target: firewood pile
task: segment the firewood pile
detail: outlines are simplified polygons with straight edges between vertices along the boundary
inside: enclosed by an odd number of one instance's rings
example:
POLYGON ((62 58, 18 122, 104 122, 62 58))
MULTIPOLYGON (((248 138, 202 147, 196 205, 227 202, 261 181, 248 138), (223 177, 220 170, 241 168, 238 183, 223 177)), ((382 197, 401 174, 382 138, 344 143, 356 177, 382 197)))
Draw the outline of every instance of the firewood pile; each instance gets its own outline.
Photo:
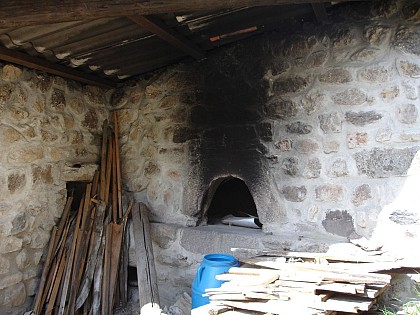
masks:
POLYGON ((132 203, 124 208, 122 202, 121 179, 118 139, 118 118, 115 112, 113 128, 108 127, 108 121, 104 121, 102 139, 101 162, 100 169, 96 171, 91 183, 87 184, 85 192, 77 211, 71 211, 73 201, 73 197, 68 197, 59 225, 53 228, 48 250, 37 294, 34 301, 33 310, 33 315, 46 314, 71 315, 78 314, 112 314, 113 305, 119 302, 125 303, 127 299, 127 282, 128 250, 124 241, 126 234, 126 222, 131 209, 132 203))
POLYGON ((377 300, 390 284, 391 276, 385 273, 410 271, 414 272, 419 270, 418 266, 414 266, 395 259, 381 257, 378 252, 365 255, 330 255, 318 253, 304 253, 279 252, 264 256, 260 256, 241 260, 246 265, 231 268, 228 273, 217 275, 216 279, 225 281, 220 288, 212 288, 206 289, 206 296, 210 298, 210 303, 201 310, 197 309, 193 310, 192 314, 220 314, 234 310, 236 314, 324 314, 363 313, 375 308, 377 300))

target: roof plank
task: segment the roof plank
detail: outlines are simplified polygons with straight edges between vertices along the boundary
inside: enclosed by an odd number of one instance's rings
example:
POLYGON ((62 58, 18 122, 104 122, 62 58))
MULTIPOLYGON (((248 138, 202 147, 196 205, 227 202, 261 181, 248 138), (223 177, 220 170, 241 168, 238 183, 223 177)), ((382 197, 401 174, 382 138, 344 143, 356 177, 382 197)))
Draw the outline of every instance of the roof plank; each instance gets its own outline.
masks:
POLYGON ((169 27, 164 23, 157 18, 152 16, 128 16, 132 21, 151 32, 170 44, 175 47, 198 60, 205 59, 206 53, 193 43, 187 40, 186 38, 169 27))
MULTIPOLYGON (((28 25, 33 25, 53 23, 109 17, 137 15, 148 15, 175 12, 186 12, 212 10, 227 9, 245 7, 292 4, 301 4, 315 2, 312 0, 232 0, 228 1, 222 0, 211 1, 203 0, 148 0, 143 1, 133 0, 118 1, 112 0, 67 0, 58 2, 55 0, 10 0, 3 3, 0 12, 0 28, 14 27, 28 25)), ((335 2, 359 1, 361 0, 335 0, 335 2)), ((331 2, 328 0, 319 0, 319 2, 331 2)))
POLYGON ((32 56, 26 54, 21 52, 3 47, 0 47, 0 60, 1 60, 20 65, 30 68, 46 72, 55 75, 70 79, 84 83, 101 87, 106 88, 112 88, 116 86, 116 83, 96 76, 84 73, 74 69, 50 62, 46 60, 32 56))

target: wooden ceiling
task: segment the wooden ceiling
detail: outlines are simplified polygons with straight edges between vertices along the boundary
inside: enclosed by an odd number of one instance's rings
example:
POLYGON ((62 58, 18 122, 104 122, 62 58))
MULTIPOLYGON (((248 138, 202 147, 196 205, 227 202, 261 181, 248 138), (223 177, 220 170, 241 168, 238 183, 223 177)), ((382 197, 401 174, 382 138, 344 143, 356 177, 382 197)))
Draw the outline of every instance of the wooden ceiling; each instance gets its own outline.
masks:
MULTIPOLYGON (((118 0, 63 0, 58 2, 54 0, 10 0, 3 3, 0 12, 0 60, 18 64, 89 84, 105 87, 114 87, 128 78, 154 70, 189 57, 199 60, 206 58, 207 52, 226 44, 266 31, 290 27, 291 19, 316 19, 320 23, 327 22, 330 2, 322 0, 192 0, 188 1, 174 0, 152 0, 148 1, 118 0)), ((334 3, 347 2, 349 0, 335 0, 334 3)))

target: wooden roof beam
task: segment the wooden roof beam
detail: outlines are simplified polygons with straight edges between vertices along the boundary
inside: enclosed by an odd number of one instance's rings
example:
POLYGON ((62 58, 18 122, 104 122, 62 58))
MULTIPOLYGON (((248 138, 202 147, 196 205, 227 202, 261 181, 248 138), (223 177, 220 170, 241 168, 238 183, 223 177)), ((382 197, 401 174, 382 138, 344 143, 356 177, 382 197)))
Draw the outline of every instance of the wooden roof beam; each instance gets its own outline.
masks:
POLYGON ((87 84, 97 86, 104 88, 111 88, 116 87, 116 83, 99 77, 81 72, 72 68, 53 63, 43 59, 31 56, 21 52, 3 47, 0 47, 0 60, 16 64, 27 67, 33 69, 43 71, 55 75, 81 82, 87 84))
MULTIPOLYGON (((205 0, 147 0, 143 1, 133 0, 118 1, 112 0, 68 0, 64 1, 48 0, 9 0, 2 3, 0 13, 0 28, 18 27, 28 25, 34 25, 93 19, 108 17, 112 17, 136 15, 147 15, 167 13, 175 13, 199 11, 206 11, 246 7, 292 4, 306 4, 314 2, 314 0, 218 0, 211 1, 205 0)), ((333 0, 337 2, 360 1, 362 0, 333 0)), ((332 0, 319 0, 319 2, 329 2, 332 0)), ((377 0, 367 0, 370 1, 379 1, 377 0)))
POLYGON ((181 35, 168 26, 157 18, 152 16, 128 16, 128 18, 145 29, 153 33, 163 40, 167 42, 176 48, 182 51, 186 54, 191 56, 198 60, 204 59, 206 55, 204 51, 181 35))

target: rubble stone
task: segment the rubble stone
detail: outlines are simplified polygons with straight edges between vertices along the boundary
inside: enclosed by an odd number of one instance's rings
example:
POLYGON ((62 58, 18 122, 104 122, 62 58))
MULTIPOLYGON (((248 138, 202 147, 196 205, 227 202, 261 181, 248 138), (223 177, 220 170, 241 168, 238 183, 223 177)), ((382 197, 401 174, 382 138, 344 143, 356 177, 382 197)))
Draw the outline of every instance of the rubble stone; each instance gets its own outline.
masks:
POLYGON ((379 120, 384 116, 374 111, 364 112, 351 112, 351 111, 345 113, 345 118, 346 120, 354 125, 359 126, 365 126, 365 125, 373 123, 379 120))
POLYGON ((13 65, 7 64, 3 66, 2 73, 2 79, 6 81, 14 81, 19 79, 22 74, 22 69, 15 66, 13 65))
POLYGON ((416 105, 412 104, 401 104, 397 109, 396 114, 397 118, 401 123, 406 124, 412 124, 416 123, 418 116, 418 111, 416 105))
POLYGON ((341 105, 360 105, 366 102, 367 100, 367 94, 361 90, 357 88, 350 88, 333 96, 333 100, 336 104, 341 105))
POLYGON ((344 199, 345 192, 345 188, 344 187, 340 185, 328 184, 324 184, 315 188, 316 199, 320 201, 335 202, 340 201, 344 199))
POLYGON ((328 170, 328 175, 331 177, 344 177, 349 175, 349 172, 346 160, 342 159, 336 159, 332 164, 329 171, 328 170))
POLYGON ((284 174, 292 176, 297 176, 297 175, 299 171, 299 162, 297 158, 291 157, 289 158, 287 158, 283 159, 282 163, 282 167, 284 174))
POLYGON ((301 92, 307 89, 311 83, 311 79, 308 77, 303 77, 295 76, 297 77, 292 77, 285 79, 280 79, 275 81, 273 87, 273 92, 279 95, 281 95, 291 93, 296 93, 301 92))
POLYGON ((331 112, 333 113, 323 114, 318 116, 320 123, 320 127, 325 134, 338 133, 342 132, 341 131, 342 125, 341 119, 338 112, 331 112))
POLYGON ((327 232, 338 235, 346 237, 350 236, 351 234, 355 232, 353 217, 345 210, 331 210, 326 213, 325 219, 321 222, 327 232))
POLYGON ((354 193, 353 191, 352 202, 353 204, 358 207, 365 203, 366 201, 372 198, 371 193, 371 188, 368 184, 364 184, 355 188, 354 193))
POLYGON ((306 124, 300 121, 299 121, 289 124, 286 125, 286 131, 290 133, 297 134, 309 134, 312 130, 312 126, 308 124, 306 124))
POLYGON ((337 68, 339 69, 331 69, 319 76, 319 81, 325 83, 342 84, 347 83, 352 81, 352 77, 351 74, 348 70, 337 68))
POLYGON ((274 98, 266 104, 266 112, 268 117, 278 119, 285 120, 294 116, 297 114, 298 110, 297 104, 290 100, 274 98))
POLYGON ((396 149, 388 149, 374 148, 370 150, 365 150, 355 153, 354 156, 359 175, 366 175, 371 178, 383 178, 406 175, 413 159, 418 149, 416 146, 412 148, 396 149))
POLYGON ((408 77, 413 78, 419 78, 420 76, 420 65, 413 63, 408 61, 402 60, 399 64, 402 74, 408 77))
POLYGON ((368 134, 364 132, 362 133, 347 134, 348 148, 351 149, 357 148, 359 147, 363 147, 367 145, 368 139, 368 134))
POLYGON ((304 186, 287 186, 283 187, 282 192, 286 200, 294 202, 301 202, 306 199, 307 191, 306 187, 304 186))

